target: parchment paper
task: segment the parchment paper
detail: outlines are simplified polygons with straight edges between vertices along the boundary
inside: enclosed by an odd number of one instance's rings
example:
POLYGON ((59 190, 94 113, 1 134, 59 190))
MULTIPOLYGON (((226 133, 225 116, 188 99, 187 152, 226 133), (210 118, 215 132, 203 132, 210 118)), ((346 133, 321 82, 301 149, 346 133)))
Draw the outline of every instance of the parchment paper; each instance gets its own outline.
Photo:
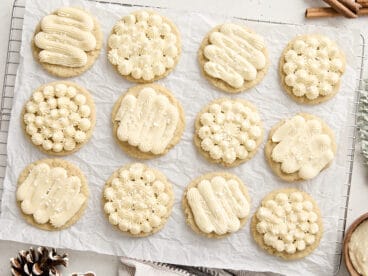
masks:
POLYGON ((353 51, 359 37, 356 33, 346 30, 308 26, 291 26, 245 21, 240 21, 265 37, 272 64, 264 80, 250 91, 229 97, 247 99, 258 107, 266 129, 266 134, 275 123, 298 112, 309 112, 323 118, 335 132, 338 148, 337 155, 331 167, 320 174, 316 179, 298 184, 288 184, 281 181, 272 173, 264 158, 263 143, 254 159, 245 164, 227 171, 237 174, 248 186, 252 201, 251 216, 255 211, 262 198, 274 189, 285 187, 297 187, 310 193, 317 201, 322 211, 325 230, 320 246, 313 254, 299 261, 287 262, 267 254, 257 246, 250 235, 249 222, 238 232, 220 240, 208 239, 195 234, 186 224, 181 207, 182 190, 193 179, 204 173, 224 169, 218 166, 209 164, 196 150, 192 142, 194 119, 202 107, 212 100, 229 95, 215 89, 201 76, 197 62, 197 51, 202 39, 211 28, 226 21, 239 21, 229 17, 196 12, 183 12, 163 9, 158 11, 173 20, 178 27, 182 36, 183 49, 180 61, 174 72, 159 82, 168 88, 182 104, 186 113, 187 127, 180 143, 165 156, 145 163, 162 171, 173 183, 176 197, 172 214, 163 230, 151 237, 135 239, 124 235, 112 227, 105 218, 101 206, 101 191, 106 180, 119 167, 134 160, 122 152, 113 139, 110 121, 112 106, 121 93, 133 85, 117 74, 106 58, 106 39, 117 19, 138 8, 90 2, 61 0, 46 1, 33 0, 27 2, 21 52, 21 63, 17 73, 14 105, 9 129, 8 150, 8 159, 0 222, 0 238, 4 239, 79 250, 87 250, 163 262, 187 265, 277 272, 287 274, 317 274, 332 275, 337 236, 337 230, 343 186, 346 182, 347 163, 346 158, 349 130, 346 126, 355 86, 356 59, 353 51), (15 198, 16 183, 19 173, 30 163, 46 156, 37 150, 25 137, 20 126, 20 112, 33 90, 45 83, 57 80, 45 72, 32 57, 30 43, 35 27, 42 17, 61 6, 71 5, 84 7, 99 19, 104 35, 104 45, 99 58, 91 69, 79 77, 69 79, 83 86, 93 94, 97 110, 97 124, 91 141, 78 152, 65 158, 79 166, 88 178, 91 194, 88 208, 80 220, 69 229, 58 232, 46 232, 33 227, 24 222, 16 205, 15 198), (336 41, 346 54, 347 66, 340 92, 331 101, 315 106, 298 105, 283 92, 279 82, 277 67, 280 55, 284 47, 294 36, 313 32, 324 33, 336 41))

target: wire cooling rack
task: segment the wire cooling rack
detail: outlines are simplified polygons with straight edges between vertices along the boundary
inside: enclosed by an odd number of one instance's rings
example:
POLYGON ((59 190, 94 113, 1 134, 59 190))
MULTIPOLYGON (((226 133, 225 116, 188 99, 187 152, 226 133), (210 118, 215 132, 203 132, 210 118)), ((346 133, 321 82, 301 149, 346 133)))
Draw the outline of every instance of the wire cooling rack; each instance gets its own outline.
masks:
MULTIPOLYGON (((8 44, 2 93, 1 92, 0 123, 0 208, 1 202, 7 157, 7 140, 9 124, 10 119, 14 93, 15 80, 19 63, 23 22, 25 10, 25 0, 15 0, 12 7, 8 44)), ((365 37, 361 35, 357 51, 358 67, 356 69, 358 73, 357 83, 351 116, 347 120, 353 123, 350 125, 352 136, 348 138, 352 141, 347 157, 347 170, 348 180, 344 187, 341 210, 338 229, 338 236, 335 257, 335 275, 339 271, 342 260, 342 253, 341 251, 343 238, 345 233, 352 179, 354 157, 355 151, 355 145, 357 137, 357 114, 361 92, 365 89, 363 78, 365 64, 366 44, 365 37)), ((87 0, 93 2, 97 2, 103 4, 108 4, 133 7, 162 8, 158 7, 135 4, 130 4, 112 1, 94 0, 87 0)), ((248 21, 287 25, 298 25, 289 23, 250 19, 234 17, 237 19, 248 21)))

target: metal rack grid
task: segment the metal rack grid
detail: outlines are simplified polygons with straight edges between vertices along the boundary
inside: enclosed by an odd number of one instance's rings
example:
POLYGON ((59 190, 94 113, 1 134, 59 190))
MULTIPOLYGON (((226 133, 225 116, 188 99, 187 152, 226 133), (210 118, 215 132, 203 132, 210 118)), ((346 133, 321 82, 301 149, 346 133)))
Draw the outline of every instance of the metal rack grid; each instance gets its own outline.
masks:
POLYGON ((6 60, 1 98, 0 115, 0 203, 1 205, 3 187, 2 186, 5 175, 7 156, 7 140, 9 124, 13 100, 14 90, 16 75, 19 63, 21 43, 22 30, 25 6, 22 1, 15 0, 12 8, 7 51, 6 60))
MULTIPOLYGON (((7 52, 2 92, 1 96, 0 117, 0 208, 3 188, 2 185, 4 180, 7 160, 7 138, 13 100, 16 75, 19 63, 22 34, 22 29, 25 10, 25 0, 14 0, 12 9, 7 52)), ((352 128, 353 136, 349 137, 351 141, 351 146, 348 150, 349 152, 347 156, 348 180, 344 187, 344 194, 342 199, 344 206, 341 206, 341 214, 339 219, 338 236, 337 245, 335 255, 335 274, 337 274, 341 266, 342 260, 342 254, 341 249, 346 227, 349 201, 351 188, 356 138, 357 140, 357 114, 361 90, 362 92, 364 88, 364 83, 363 78, 365 62, 366 42, 364 36, 361 34, 361 43, 359 47, 358 53, 361 53, 357 57, 359 66, 356 69, 359 74, 357 81, 357 86, 350 120, 353 124, 348 127, 352 128)), ((132 7, 162 8, 164 7, 158 7, 134 4, 130 4, 112 1, 96 0, 87 0, 93 2, 97 2, 103 4, 108 4, 132 7)), ((241 18, 235 17, 237 19, 256 22, 287 25, 300 25, 281 22, 241 18)))

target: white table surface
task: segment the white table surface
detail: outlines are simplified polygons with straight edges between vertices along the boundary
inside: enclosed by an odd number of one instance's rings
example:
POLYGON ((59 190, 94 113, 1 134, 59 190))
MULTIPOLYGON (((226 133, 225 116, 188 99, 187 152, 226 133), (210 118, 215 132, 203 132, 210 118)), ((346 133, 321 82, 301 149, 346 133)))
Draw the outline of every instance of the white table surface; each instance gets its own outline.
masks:
MULTIPOLYGON (((304 19, 304 12, 307 7, 319 5, 323 5, 323 1, 307 0, 300 0, 296 1, 284 0, 250 0, 246 1, 242 0, 226 0, 218 1, 204 0, 200 1, 194 0, 179 1, 171 0, 140 0, 138 4, 143 4, 175 8, 177 9, 206 11, 211 12, 220 13, 254 19, 258 19, 296 23, 323 25, 327 25, 342 28, 352 28, 359 29, 362 34, 368 39, 368 27, 367 29, 368 16, 352 20, 342 18, 326 19, 318 19, 308 20, 304 19)), ((368 211, 368 203, 366 202, 368 194, 368 172, 367 167, 363 165, 363 161, 359 147, 357 144, 354 165, 351 195, 348 213, 347 226, 360 215, 368 211)), ((92 253, 93 252, 81 252, 69 250, 61 250, 69 253, 70 263, 68 269, 64 270, 65 274, 72 272, 83 272, 91 270, 97 273, 97 275, 117 275, 118 259, 117 257, 92 253)), ((13 0, 0 0, 0 20, 1 24, 0 33, 0 88, 2 86, 6 57, 8 38, 8 34, 13 0)), ((16 256, 19 250, 28 248, 30 245, 6 241, 0 241, 0 275, 9 275, 9 258, 16 256)), ((338 275, 347 275, 346 269, 343 265, 338 275)), ((367 71, 365 75, 367 78, 367 71)))

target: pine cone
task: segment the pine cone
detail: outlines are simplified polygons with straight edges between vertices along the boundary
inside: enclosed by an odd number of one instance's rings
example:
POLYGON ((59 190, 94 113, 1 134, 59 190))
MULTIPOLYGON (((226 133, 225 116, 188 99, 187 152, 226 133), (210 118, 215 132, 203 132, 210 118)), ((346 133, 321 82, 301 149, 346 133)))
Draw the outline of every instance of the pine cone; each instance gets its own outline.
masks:
POLYGON ((32 247, 27 251, 21 250, 19 253, 17 258, 10 258, 11 268, 11 272, 13 276, 52 276, 59 276, 61 275, 55 267, 59 265, 67 266, 68 262, 67 254, 57 255, 56 249, 52 248, 50 252, 46 247, 38 247, 36 252, 32 247))

